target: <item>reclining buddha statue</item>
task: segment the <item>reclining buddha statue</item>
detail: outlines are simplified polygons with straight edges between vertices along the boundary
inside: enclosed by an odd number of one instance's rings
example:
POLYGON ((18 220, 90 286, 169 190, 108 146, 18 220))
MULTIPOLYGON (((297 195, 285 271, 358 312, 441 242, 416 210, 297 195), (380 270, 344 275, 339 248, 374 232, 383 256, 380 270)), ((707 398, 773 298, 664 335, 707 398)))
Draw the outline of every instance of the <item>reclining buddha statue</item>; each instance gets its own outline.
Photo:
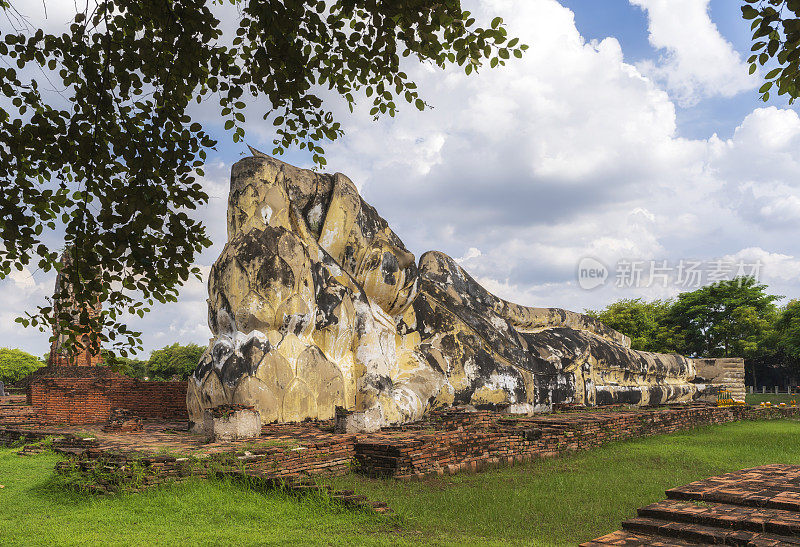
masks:
POLYGON ((360 431, 417 420, 433 409, 457 405, 487 406, 518 413, 546 410, 557 402, 591 405, 622 402, 644 405, 687 401, 702 396, 708 384, 696 371, 698 360, 675 355, 648 353, 631 349, 629 339, 588 316, 559 309, 526 307, 502 300, 486 290, 451 258, 439 252, 425 252, 418 262, 375 209, 362 199, 352 181, 340 173, 330 175, 297 168, 253 150, 253 155, 233 165, 227 215, 228 240, 209 277, 208 323, 214 336, 189 383, 187 401, 191 421, 200 424, 204 410, 225 403, 249 404, 259 410, 263 423, 334 418, 336 406, 346 410, 346 429, 360 431))

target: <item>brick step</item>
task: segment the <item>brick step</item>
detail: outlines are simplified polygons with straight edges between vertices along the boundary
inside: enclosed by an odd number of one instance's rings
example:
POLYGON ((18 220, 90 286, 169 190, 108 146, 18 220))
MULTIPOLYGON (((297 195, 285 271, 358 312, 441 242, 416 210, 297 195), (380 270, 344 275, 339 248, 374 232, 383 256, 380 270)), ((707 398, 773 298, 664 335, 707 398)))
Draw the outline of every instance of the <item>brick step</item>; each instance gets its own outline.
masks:
POLYGON ((599 547, 607 545, 624 546, 632 547, 645 545, 649 546, 670 547, 678 547, 695 546, 698 544, 693 542, 688 542, 673 538, 666 538, 636 533, 620 530, 611 533, 591 541, 580 544, 580 547, 599 547))
POLYGON ((800 536, 800 513, 780 509, 766 508, 755 509, 751 507, 730 504, 701 502, 701 504, 688 501, 664 500, 639 509, 638 516, 644 517, 697 524, 737 530, 746 530, 762 533, 766 532, 784 535, 793 535, 800 536))
POLYGON ((43 453, 46 450, 43 447, 34 445, 25 445, 21 450, 16 453, 19 455, 35 455, 43 453))
POLYGON ((800 537, 793 538, 789 536, 718 527, 682 522, 671 522, 666 520, 644 517, 639 517, 622 522, 623 531, 663 538, 672 538, 695 544, 748 545, 800 545, 800 537))
POLYGON ((726 489, 713 490, 695 489, 692 484, 667 490, 666 494, 668 499, 675 500, 698 501, 734 505, 752 508, 780 509, 796 513, 800 511, 800 498, 794 497, 765 496, 758 495, 751 491, 746 490, 726 489))

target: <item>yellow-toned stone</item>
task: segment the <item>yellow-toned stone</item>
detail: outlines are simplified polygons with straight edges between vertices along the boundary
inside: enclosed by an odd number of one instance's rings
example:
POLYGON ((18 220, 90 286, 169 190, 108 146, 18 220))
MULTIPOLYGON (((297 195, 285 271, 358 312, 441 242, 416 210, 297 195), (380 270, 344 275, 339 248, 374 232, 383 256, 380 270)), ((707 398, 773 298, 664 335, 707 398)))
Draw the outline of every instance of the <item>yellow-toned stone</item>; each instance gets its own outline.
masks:
POLYGON ((267 337, 271 348, 275 348, 279 345, 283 338, 283 335, 277 330, 272 329, 267 331, 267 337))
POLYGON ((277 185, 268 187, 260 198, 258 205, 257 217, 263 225, 274 227, 282 226, 287 228, 290 224, 289 217, 289 199, 282 187, 277 185))
POLYGON ((334 391, 333 395, 330 399, 336 401, 343 399, 342 384, 342 375, 338 367, 326 358, 320 350, 314 346, 310 346, 300 355, 297 361, 297 377, 303 380, 312 392, 317 394, 330 391, 334 391), (331 385, 335 382, 338 387, 336 390, 331 390, 331 385))
POLYGON ((283 355, 278 352, 273 350, 264 355, 256 371, 256 377, 264 383, 270 390, 279 402, 282 400, 294 376, 293 368, 289 362, 283 355))
POLYGON ((314 339, 318 347, 332 360, 337 362, 352 354, 352 345, 355 335, 353 330, 348 328, 342 329, 337 325, 325 329, 314 333, 314 339))
POLYGON ((297 377, 305 382, 311 392, 317 395, 316 404, 317 402, 318 419, 328 419, 333 418, 336 406, 346 407, 344 383, 342 374, 337 365, 327 359, 320 350, 312 346, 307 349, 298 359, 297 366, 297 377))
POLYGON ((197 424, 201 424, 203 419, 203 410, 202 393, 199 384, 194 378, 190 378, 187 387, 187 412, 189 416, 189 419, 197 424))
POLYGON ((292 422, 301 421, 307 418, 316 419, 318 416, 316 400, 316 396, 301 379, 296 378, 292 380, 283 401, 283 411, 282 415, 284 421, 292 422))
POLYGON ((249 184, 237 192, 235 199, 230 201, 235 202, 237 206, 228 208, 228 235, 229 241, 237 233, 244 232, 244 225, 252 220, 249 220, 255 216, 254 212, 257 200, 257 192, 253 184, 249 184))
POLYGON ((299 297, 305 301, 310 309, 315 309, 315 288, 314 281, 311 269, 311 261, 306 250, 293 234, 287 233, 282 236, 278 244, 279 252, 280 255, 286 257, 287 264, 291 267, 294 277, 294 295, 299 297))
POLYGON ((279 421, 281 417, 281 403, 266 383, 253 376, 246 376, 239 383, 233 393, 233 402, 237 404, 250 405, 260 412, 262 423, 268 423, 279 421))
POLYGON ((307 340, 301 339, 293 333, 286 333, 283 337, 277 347, 278 352, 285 357, 288 362, 291 363, 292 369, 294 372, 296 369, 296 362, 301 353, 306 350, 309 344, 307 340))
POLYGON ((244 268, 235 259, 228 262, 217 283, 220 293, 225 294, 232 309, 236 310, 250 291, 250 281, 244 268))
POLYGON ((336 173, 333 190, 329 205, 318 241, 320 246, 332 256, 337 262, 341 263, 347 241, 342 236, 351 232, 360 208, 360 199, 354 184, 346 176, 336 173))
POLYGON ((454 402, 455 398, 455 390, 453 386, 448 383, 437 393, 433 407, 438 408, 452 406, 454 402))
POLYGON ((277 308, 280 304, 295 294, 294 286, 295 284, 294 274, 288 263, 282 258, 276 255, 263 260, 258 270, 254 275, 253 281, 251 285, 273 308, 277 308))
POLYGON ((474 391, 470 402, 474 405, 485 404, 502 404, 511 402, 509 399, 507 392, 499 387, 482 386, 474 391))
POLYGON ((335 409, 337 406, 347 408, 348 406, 345 397, 345 390, 344 383, 341 377, 337 377, 326 384, 324 389, 319 390, 317 398, 318 419, 323 420, 332 419, 335 415, 335 409))
POLYGON ((422 369, 427 368, 427 364, 416 351, 403 349, 399 349, 397 353, 397 367, 393 374, 394 377, 401 379, 422 369))
POLYGON ((235 315, 237 330, 246 334, 255 330, 261 332, 265 332, 273 326, 276 322, 276 314, 274 308, 261 296, 253 291, 250 291, 238 305, 235 315))
POLYGON ((230 394, 227 389, 221 381, 215 371, 212 370, 205 379, 202 384, 201 395, 200 399, 202 403, 203 408, 212 408, 226 403, 230 401, 230 394))
POLYGON ((314 327, 314 316, 307 302, 299 294, 294 294, 278 306, 275 315, 275 328, 285 327, 289 332, 302 335, 310 333, 314 327))

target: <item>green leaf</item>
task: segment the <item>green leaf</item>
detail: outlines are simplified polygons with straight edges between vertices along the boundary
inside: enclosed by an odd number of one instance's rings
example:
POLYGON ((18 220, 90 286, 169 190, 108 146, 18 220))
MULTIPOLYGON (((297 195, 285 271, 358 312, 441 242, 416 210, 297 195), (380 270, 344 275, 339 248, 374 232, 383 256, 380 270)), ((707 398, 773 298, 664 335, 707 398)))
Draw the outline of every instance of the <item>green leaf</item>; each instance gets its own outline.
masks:
POLYGON ((750 6, 746 5, 741 7, 742 17, 747 20, 752 19, 758 16, 758 11, 750 6))

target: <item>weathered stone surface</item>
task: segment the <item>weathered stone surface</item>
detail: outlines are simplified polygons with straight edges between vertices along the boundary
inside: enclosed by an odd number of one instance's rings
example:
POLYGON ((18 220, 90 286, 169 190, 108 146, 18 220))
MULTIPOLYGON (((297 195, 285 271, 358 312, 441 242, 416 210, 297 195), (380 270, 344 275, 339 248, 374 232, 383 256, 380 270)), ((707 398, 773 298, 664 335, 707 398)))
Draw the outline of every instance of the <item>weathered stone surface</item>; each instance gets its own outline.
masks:
POLYGON ((449 256, 438 252, 424 253, 418 263, 381 216, 360 197, 354 184, 342 174, 326 175, 300 169, 254 151, 254 155, 233 165, 228 210, 228 241, 209 277, 209 324, 214 336, 195 373, 187 396, 191 419, 200 422, 204 408, 233 401, 258 407, 264 422, 333 418, 336 405, 355 413, 344 419, 346 429, 369 428, 419 419, 433 408, 457 405, 495 406, 519 413, 548 409, 555 403, 601 404, 626 402, 641 405, 689 401, 737 376, 713 361, 630 350, 630 339, 587 316, 555 308, 532 308, 509 303, 489 293, 449 256))
POLYGON ((204 411, 203 422, 203 429, 207 436, 214 441, 233 441, 260 437, 262 420, 258 411, 252 407, 233 404, 235 405, 221 405, 204 411))

